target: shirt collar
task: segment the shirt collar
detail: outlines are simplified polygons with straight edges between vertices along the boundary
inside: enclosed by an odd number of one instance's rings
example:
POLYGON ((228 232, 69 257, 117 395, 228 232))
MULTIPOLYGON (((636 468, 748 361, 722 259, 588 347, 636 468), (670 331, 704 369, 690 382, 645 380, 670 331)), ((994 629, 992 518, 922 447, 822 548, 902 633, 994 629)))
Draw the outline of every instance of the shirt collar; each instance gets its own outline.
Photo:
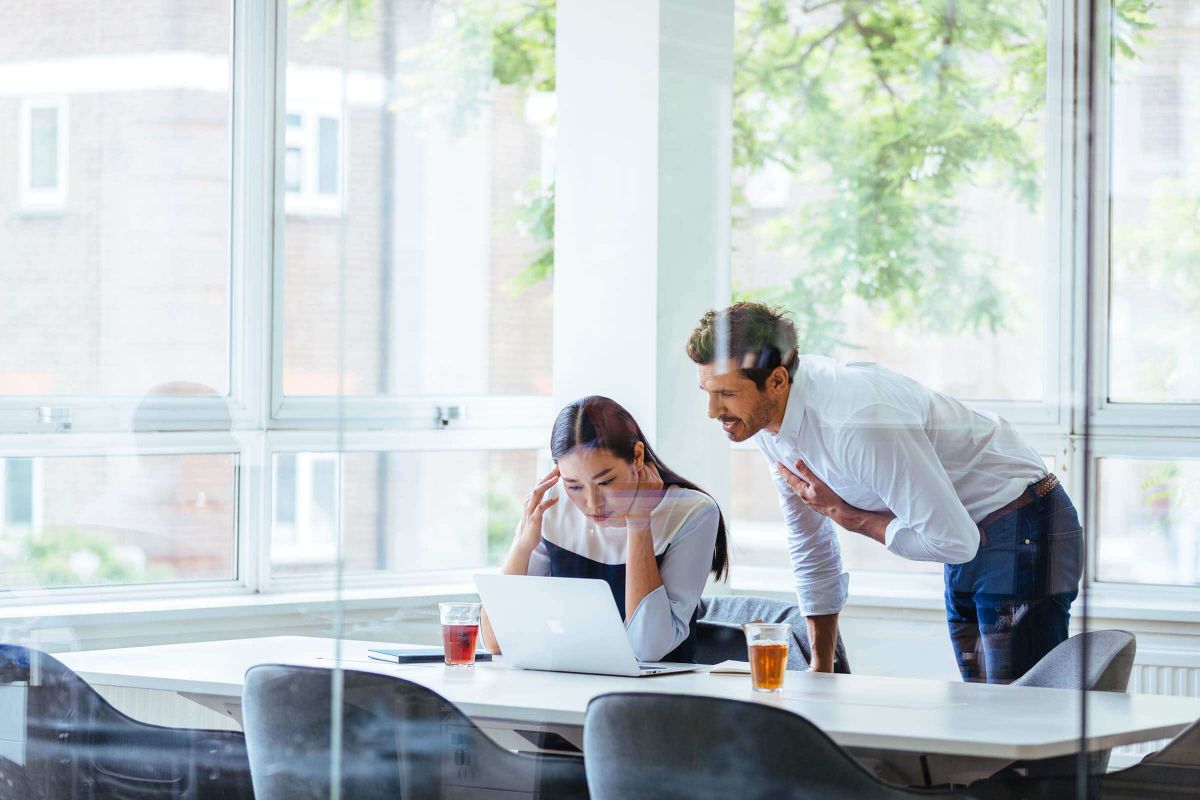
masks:
POLYGON ((798 367, 791 383, 784 418, 780 427, 779 433, 775 435, 775 439, 786 439, 793 440, 797 438, 805 415, 805 375, 802 362, 798 367))

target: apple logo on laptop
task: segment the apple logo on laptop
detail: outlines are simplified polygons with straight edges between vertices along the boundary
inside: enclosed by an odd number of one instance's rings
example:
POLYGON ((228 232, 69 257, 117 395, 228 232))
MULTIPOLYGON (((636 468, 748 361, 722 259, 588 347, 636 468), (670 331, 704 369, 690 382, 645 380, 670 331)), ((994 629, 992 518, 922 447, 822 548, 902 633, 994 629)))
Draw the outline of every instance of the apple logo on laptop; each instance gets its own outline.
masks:
POLYGON ((545 622, 552 634, 560 635, 564 635, 565 631, 560 621, 556 619, 550 619, 545 622))

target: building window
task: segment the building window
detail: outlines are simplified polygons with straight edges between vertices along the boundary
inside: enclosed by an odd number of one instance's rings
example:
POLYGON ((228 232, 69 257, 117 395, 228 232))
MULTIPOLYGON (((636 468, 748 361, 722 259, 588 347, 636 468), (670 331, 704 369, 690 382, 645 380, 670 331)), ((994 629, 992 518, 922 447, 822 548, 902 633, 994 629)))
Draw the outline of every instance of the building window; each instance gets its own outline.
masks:
POLYGON ((32 527, 35 515, 34 510, 35 495, 34 490, 34 463, 32 458, 8 458, 0 462, 0 474, 3 478, 2 519, 6 529, 20 528, 27 529, 32 527))
POLYGON ((337 214, 341 211, 342 124, 339 114, 329 111, 292 111, 286 115, 284 166, 284 183, 286 208, 289 213, 337 214))
POLYGON ((30 99, 22 102, 20 112, 20 146, 19 191, 22 208, 29 210, 57 210, 65 206, 67 186, 67 105, 65 97, 45 99, 30 99))

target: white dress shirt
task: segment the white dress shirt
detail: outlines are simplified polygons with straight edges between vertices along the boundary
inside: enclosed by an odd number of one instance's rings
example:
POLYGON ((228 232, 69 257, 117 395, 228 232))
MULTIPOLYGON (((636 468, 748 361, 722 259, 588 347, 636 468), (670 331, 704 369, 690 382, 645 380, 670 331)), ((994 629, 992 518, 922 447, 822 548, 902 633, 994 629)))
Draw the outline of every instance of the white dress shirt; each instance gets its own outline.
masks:
MULTIPOLYGON (((627 614, 626 630, 636 656, 643 661, 659 661, 683 642, 690 634, 690 625, 711 569, 720 518, 718 506, 707 494, 673 485, 666 490, 662 499, 649 516, 654 553, 661 558, 659 570, 662 584, 644 597, 632 614, 627 614)), ((626 527, 598 527, 575 506, 564 493, 559 502, 546 511, 542 524, 542 540, 531 554, 527 571, 529 575, 551 575, 551 565, 545 542, 550 542, 581 557, 602 565, 625 565, 627 561, 628 532, 626 527)), ((564 492, 559 485, 554 491, 564 492)))
POLYGON ((835 613, 844 606, 848 585, 835 532, 830 520, 807 507, 779 476, 776 460, 790 467, 798 459, 848 504, 862 510, 895 514, 885 531, 885 544, 892 553, 913 560, 957 564, 973 560, 979 545, 978 521, 1018 497, 1026 487, 1047 475, 1043 461, 1002 418, 976 410, 880 366, 861 363, 843 364, 828 357, 802 356, 793 381, 779 434, 762 430, 754 438, 771 467, 789 533, 789 548, 800 609, 806 616, 835 613))

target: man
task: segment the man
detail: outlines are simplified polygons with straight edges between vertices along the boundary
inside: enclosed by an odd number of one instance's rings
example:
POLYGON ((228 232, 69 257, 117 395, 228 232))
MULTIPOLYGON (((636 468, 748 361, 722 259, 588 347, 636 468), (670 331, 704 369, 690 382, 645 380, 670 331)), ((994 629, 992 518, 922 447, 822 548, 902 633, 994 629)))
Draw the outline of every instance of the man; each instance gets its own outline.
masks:
POLYGON ((709 396, 708 410, 734 442, 753 438, 769 462, 789 532, 789 549, 800 608, 808 621, 814 671, 832 671, 838 615, 849 589, 833 525, 869 537, 902 558, 945 563, 945 599, 951 639, 964 680, 1006 683, 1021 675, 1067 636, 1070 606, 1077 593, 1082 564, 1082 532, 1072 502, 1039 457, 1003 419, 970 409, 960 402, 874 364, 843 364, 827 357, 797 355, 795 327, 782 311, 758 303, 738 303, 721 312, 708 311, 688 340, 687 354, 698 365, 699 385, 709 396))

